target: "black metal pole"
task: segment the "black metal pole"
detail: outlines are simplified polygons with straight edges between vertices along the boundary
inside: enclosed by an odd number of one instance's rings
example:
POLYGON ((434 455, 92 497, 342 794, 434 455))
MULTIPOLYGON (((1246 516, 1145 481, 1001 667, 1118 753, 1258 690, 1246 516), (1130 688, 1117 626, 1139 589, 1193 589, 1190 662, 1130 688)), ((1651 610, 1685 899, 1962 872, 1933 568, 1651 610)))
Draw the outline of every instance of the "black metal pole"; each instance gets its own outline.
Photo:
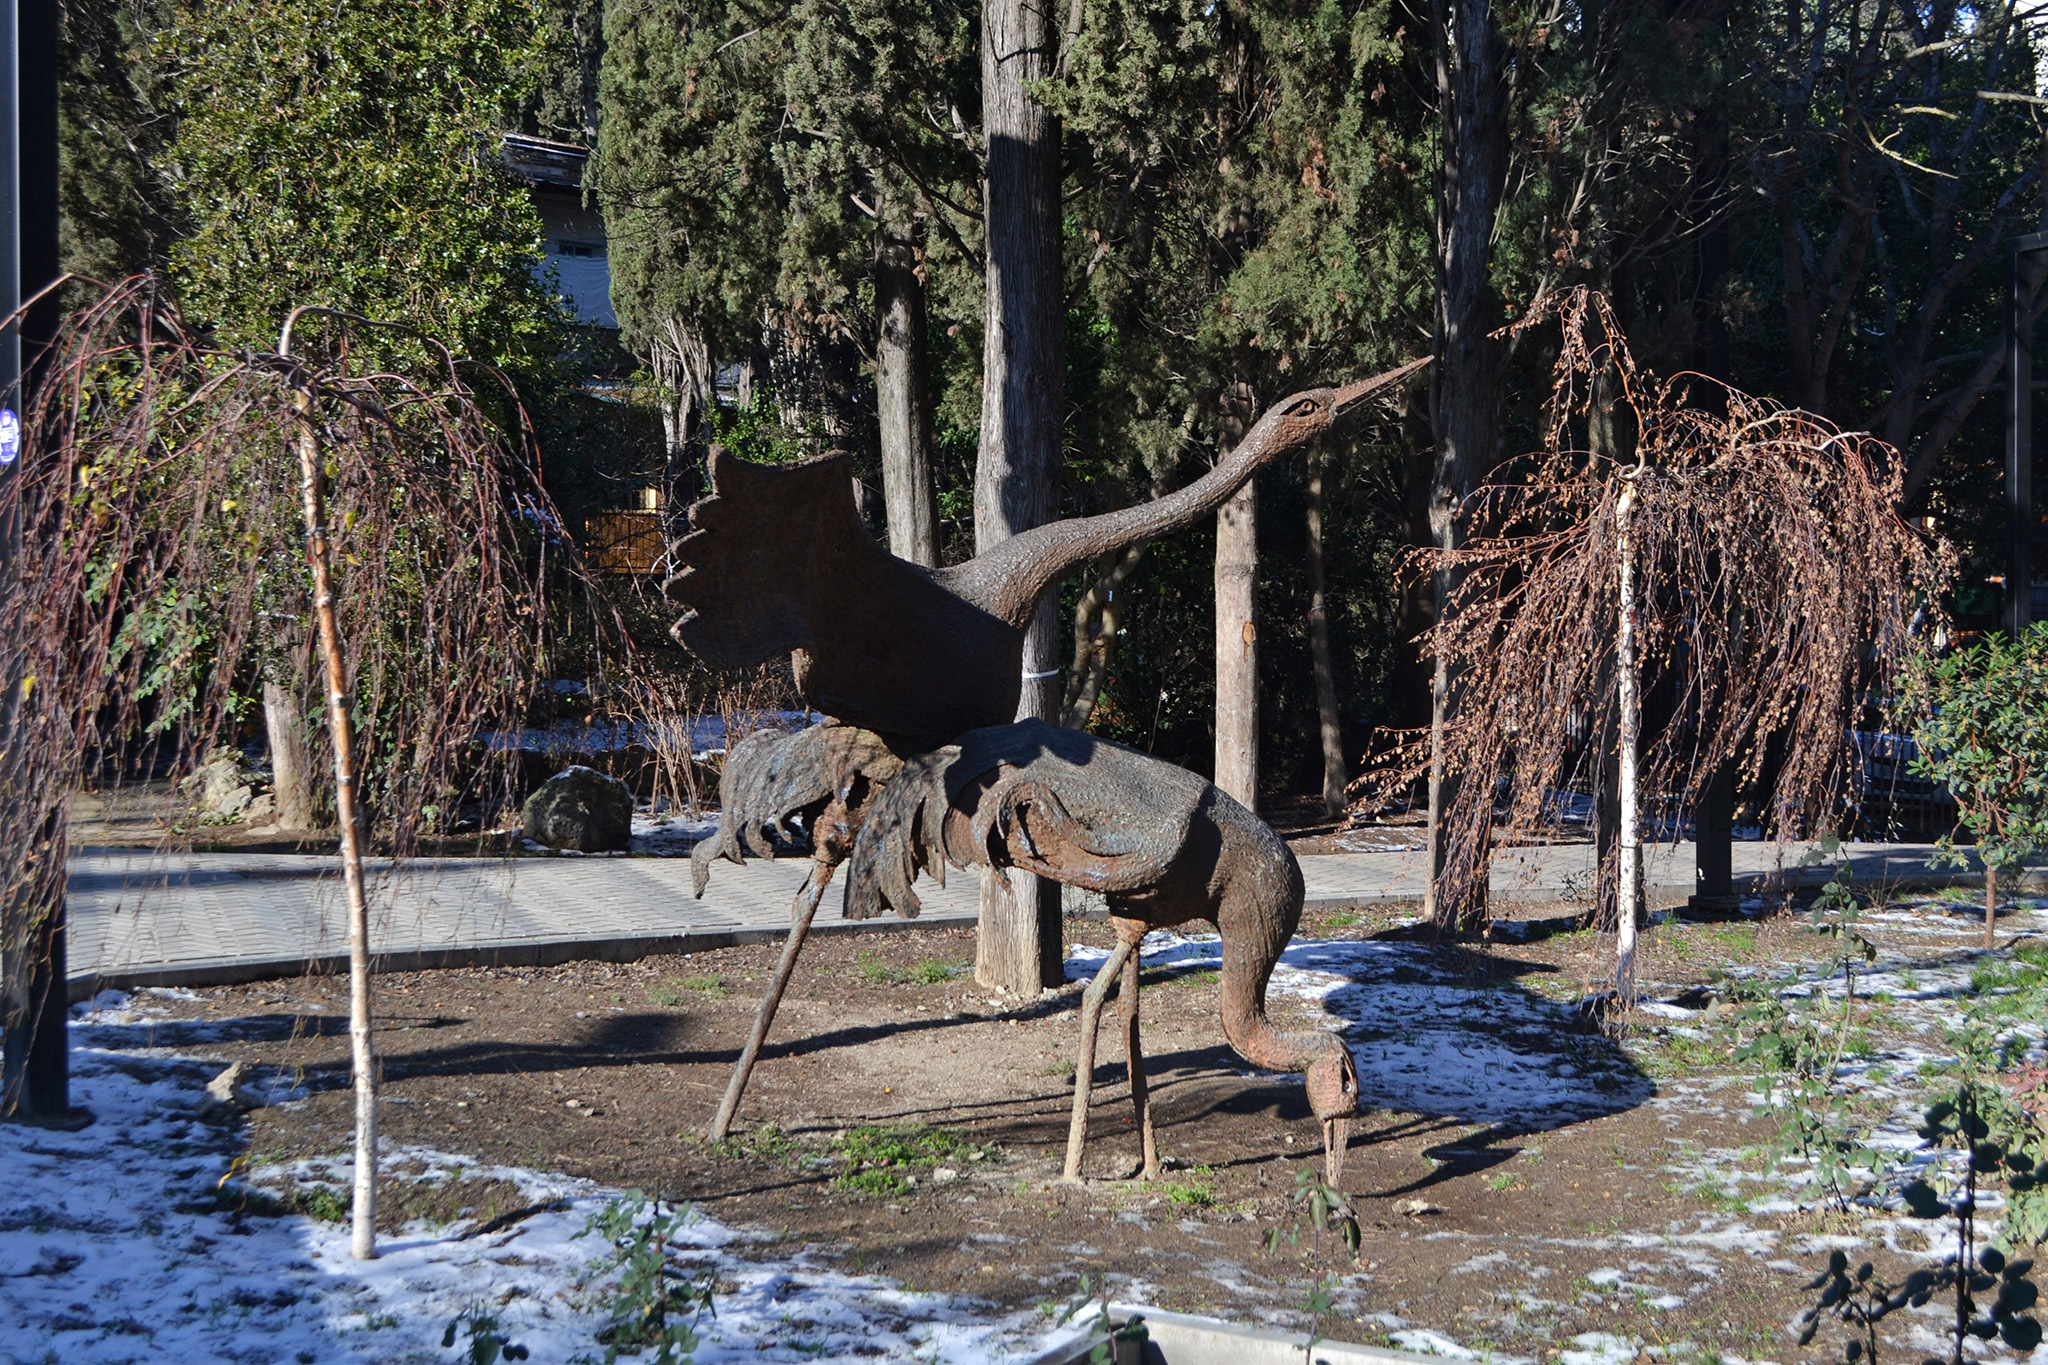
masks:
MULTIPOLYGON (((0 1117, 72 1127, 90 1118, 69 1104, 65 816, 53 813, 37 848, 36 867, 20 880, 25 895, 0 910, 10 922, 0 927, 0 943, 10 960, 0 965, 5 1036, 0 1049, 0 1117)), ((59 275, 58 180, 58 0, 0 0, 0 316, 10 315, 59 275)), ((59 301, 52 295, 30 311, 17 329, 0 329, 0 482, 14 478, 25 452, 21 435, 26 393, 39 359, 56 334, 59 301)), ((19 511, 10 497, 0 524, 0 591, 5 591, 18 553, 19 511)), ((3 678, 12 714, 22 703, 20 678, 3 678)))

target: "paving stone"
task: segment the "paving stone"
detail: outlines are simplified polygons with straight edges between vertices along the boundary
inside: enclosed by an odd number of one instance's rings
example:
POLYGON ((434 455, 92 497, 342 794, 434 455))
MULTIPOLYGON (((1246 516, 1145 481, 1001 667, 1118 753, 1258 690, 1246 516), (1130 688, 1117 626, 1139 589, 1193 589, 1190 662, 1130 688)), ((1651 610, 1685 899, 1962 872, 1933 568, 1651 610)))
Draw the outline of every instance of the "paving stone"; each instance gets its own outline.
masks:
MULTIPOLYGON (((781 938, 809 862, 803 858, 716 865, 704 900, 691 898, 688 860, 676 858, 421 859, 399 870, 382 861, 371 866, 372 948, 387 969, 481 964, 534 965, 581 959, 629 960, 656 951, 687 951, 781 938)), ((198 985, 295 975, 313 966, 341 967, 348 952, 339 858, 272 854, 166 853, 138 849, 80 848, 73 857, 69 889, 69 960, 74 997, 101 985, 198 985)), ((1335 909, 1419 898, 1426 869, 1421 852, 1314 855, 1301 859, 1310 909, 1335 909)), ((1593 851, 1585 844, 1501 850, 1491 881, 1497 901, 1552 900, 1589 884, 1593 851)), ((881 932, 910 927, 971 927, 977 919, 977 879, 962 875, 918 887, 925 909, 918 920, 844 921, 838 887, 830 891, 815 923, 815 932, 881 932)), ((1845 845, 1860 887, 1926 879, 1930 845, 1845 845)), ((1800 867, 1802 847, 1740 842, 1733 858, 1738 880, 1785 872, 1807 881, 1826 876, 1827 868, 1800 867)), ((1692 844, 1649 848, 1646 877, 1653 892, 1667 897, 1692 890, 1692 844)))

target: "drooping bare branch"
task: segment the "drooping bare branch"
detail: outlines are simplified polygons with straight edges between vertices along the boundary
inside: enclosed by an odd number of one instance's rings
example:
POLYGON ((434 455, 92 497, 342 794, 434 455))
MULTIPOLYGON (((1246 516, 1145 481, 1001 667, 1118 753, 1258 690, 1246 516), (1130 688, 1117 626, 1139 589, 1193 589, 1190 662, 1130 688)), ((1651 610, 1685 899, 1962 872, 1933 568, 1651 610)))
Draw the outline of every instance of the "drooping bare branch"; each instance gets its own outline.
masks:
MULTIPOLYGON (((1618 377, 1614 417, 1634 432, 1636 495, 1629 528, 1643 585, 1636 624, 1643 693, 1667 687, 1673 720, 1645 740, 1643 787, 1685 807, 1696 803, 1719 766, 1731 762, 1752 791, 1769 782, 1769 822, 1783 836, 1837 823, 1856 751, 1846 742, 1860 707, 1883 695, 1907 651, 1913 613, 1936 602, 1953 554, 1898 517, 1903 461, 1883 442, 1689 374, 1663 380, 1637 369, 1605 300, 1581 288, 1516 326, 1528 329, 1554 314, 1563 330, 1542 448, 1474 495, 1461 512, 1473 535, 1462 550, 1417 552, 1417 571, 1454 567, 1460 582, 1454 609, 1423 640, 1430 652, 1451 658, 1466 678, 1446 739, 1464 781, 1448 819, 1452 832, 1440 904, 1477 904, 1495 822, 1528 830, 1545 822, 1553 795, 1597 760, 1597 737, 1616 732, 1617 508, 1628 470, 1579 443, 1603 370, 1618 377)), ((1397 737, 1361 784, 1371 801, 1402 789, 1428 767, 1425 747, 1397 737)))

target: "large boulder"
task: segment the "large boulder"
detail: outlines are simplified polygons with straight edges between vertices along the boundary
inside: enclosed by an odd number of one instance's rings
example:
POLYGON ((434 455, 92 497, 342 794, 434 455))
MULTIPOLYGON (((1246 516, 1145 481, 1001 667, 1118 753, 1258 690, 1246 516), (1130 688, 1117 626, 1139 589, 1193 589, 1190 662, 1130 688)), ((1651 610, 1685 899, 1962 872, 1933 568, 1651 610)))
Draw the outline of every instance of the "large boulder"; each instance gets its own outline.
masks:
POLYGON ((522 810, 524 838, 552 848, 589 852, 625 851, 629 846, 634 803, 631 791, 622 781, 578 764, 564 769, 544 783, 529 796, 522 810))
POLYGON ((203 823, 214 824, 256 819, 262 812, 251 810, 258 798, 268 802, 269 778, 249 764, 239 751, 222 747, 215 750, 206 762, 185 779, 182 785, 187 797, 193 801, 203 823))

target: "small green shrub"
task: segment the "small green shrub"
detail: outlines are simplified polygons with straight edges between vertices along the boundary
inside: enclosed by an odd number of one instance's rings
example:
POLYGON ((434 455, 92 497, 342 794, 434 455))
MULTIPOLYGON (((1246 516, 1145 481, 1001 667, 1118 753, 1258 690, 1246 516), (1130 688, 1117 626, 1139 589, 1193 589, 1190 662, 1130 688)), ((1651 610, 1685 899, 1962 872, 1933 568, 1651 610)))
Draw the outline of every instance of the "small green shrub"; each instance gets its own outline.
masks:
POLYGON ((635 1190, 592 1215, 576 1236, 599 1235, 614 1248, 602 1268, 619 1272, 603 1306, 606 1320, 596 1339, 606 1347, 605 1365, 615 1365, 621 1354, 644 1358, 652 1351, 650 1365, 687 1365, 701 1341, 696 1326, 704 1313, 711 1311, 715 1271, 694 1272, 675 1263, 670 1252, 678 1233, 695 1218, 689 1205, 668 1208, 635 1190))
POLYGON ((298 1197, 298 1206, 306 1215, 323 1222, 340 1223, 349 1221, 352 1207, 352 1195, 347 1191, 324 1185, 302 1192, 298 1197))
POLYGON ((882 986, 900 984, 905 975, 901 969, 883 960, 873 950, 859 950, 856 955, 857 968, 863 979, 872 985, 882 986))
POLYGON ((872 1125, 852 1130, 835 1143, 850 1168, 835 1180, 836 1187, 848 1193, 890 1196, 909 1189, 909 1175, 950 1159, 985 1160, 995 1155, 993 1149, 968 1143, 953 1133, 928 1125, 872 1125))
MULTIPOLYGON (((2016 642, 1996 633, 1939 657, 1919 655, 1908 669, 1900 701, 1915 719, 1912 732, 1916 751, 1911 770, 1945 786, 1958 804, 1959 825, 1972 835, 1978 856, 1995 880, 2016 875, 2048 840, 2048 621, 2032 624, 2016 642)), ((1945 835, 1936 864, 1962 865, 1963 857, 1945 835)), ((1996 888, 1986 887, 1987 935, 1991 932, 1991 908, 1996 888)))
POLYGON ((1193 1166, 1184 1176, 1168 1181, 1165 1186, 1166 1195, 1170 1203, 1178 1207, 1199 1208, 1212 1207, 1216 1201, 1213 1168, 1205 1165, 1193 1166))
POLYGON ((835 1183, 838 1188, 850 1193, 880 1197, 895 1197, 911 1188, 908 1180, 901 1171, 885 1168, 873 1168, 849 1172, 839 1177, 835 1183))

